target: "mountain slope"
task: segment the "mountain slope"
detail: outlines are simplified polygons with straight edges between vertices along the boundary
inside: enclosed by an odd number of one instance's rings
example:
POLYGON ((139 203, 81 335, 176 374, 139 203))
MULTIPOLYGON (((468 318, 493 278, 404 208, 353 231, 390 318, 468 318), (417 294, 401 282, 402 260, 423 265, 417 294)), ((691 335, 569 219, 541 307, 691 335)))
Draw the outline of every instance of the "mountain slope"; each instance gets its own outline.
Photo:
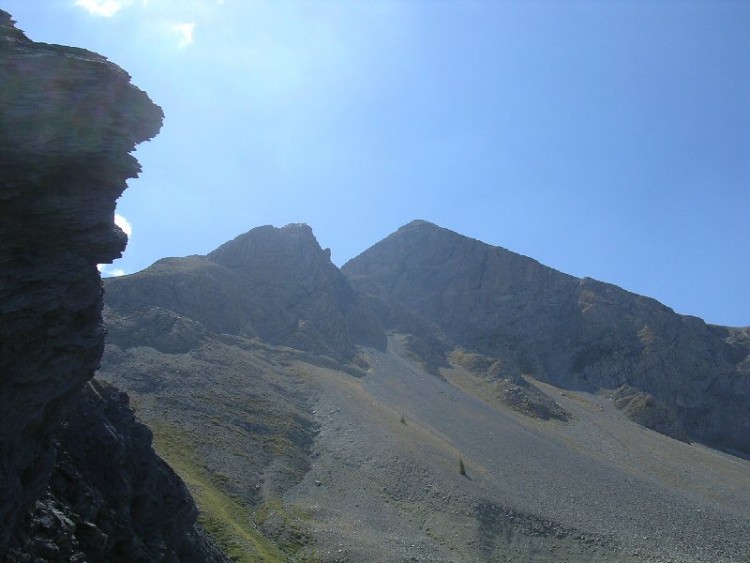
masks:
MULTIPOLYGON (((589 356, 599 371, 585 363, 579 371, 566 365, 581 352, 567 353, 558 337, 582 347, 595 337, 618 348, 618 328, 638 367, 641 340, 628 332, 645 318, 660 331, 701 321, 681 318, 657 303, 604 284, 570 277, 502 249, 496 249, 425 223, 409 225, 338 272, 306 226, 254 229, 206 256, 167 259, 138 274, 107 280, 105 317, 109 336, 99 376, 128 390, 141 418, 153 428, 156 446, 204 501, 202 521, 239 560, 351 562, 378 561, 470 562, 503 561, 733 562, 749 554, 750 461, 685 441, 677 410, 654 397, 660 382, 645 390, 616 370, 605 379, 600 375, 627 355, 589 356), (654 426, 682 441, 648 430, 641 425, 654 426)), ((704 326, 709 349, 716 330, 722 347, 741 352, 747 344, 746 331, 704 326)))
POLYGON ((315 407, 320 428, 313 451, 314 462, 306 478, 286 495, 287 502, 314 511, 318 536, 347 550, 345 561, 597 561, 740 561, 750 550, 746 533, 750 524, 746 511, 750 463, 698 445, 688 445, 633 424, 606 398, 583 391, 565 391, 539 383, 540 387, 571 414, 569 422, 539 421, 489 399, 489 393, 469 393, 453 383, 473 378, 458 366, 444 371, 447 381, 430 376, 409 358, 397 338, 392 338, 386 351, 367 351, 372 368, 366 377, 353 381, 324 368, 307 367, 323 388, 315 407), (461 458, 468 475, 459 474, 461 458))
POLYGON ((269 226, 253 229, 204 256, 162 259, 141 273, 105 281, 107 304, 104 311, 109 336, 99 376, 127 389, 139 407, 139 416, 154 429, 156 446, 188 483, 203 483, 192 490, 197 498, 205 498, 206 479, 217 493, 204 502, 203 525, 215 532, 229 554, 239 552, 249 560, 294 556, 308 548, 307 531, 276 505, 283 492, 295 485, 309 469, 316 424, 310 411, 319 387, 291 364, 297 361, 337 367, 361 376, 355 342, 384 347, 385 337, 360 295, 356 294, 305 225, 290 225, 277 229, 269 226), (264 533, 278 544, 280 550, 271 548, 247 515, 251 508, 263 511, 264 533))
POLYGON ((630 406, 635 417, 662 431, 670 429, 675 437, 689 438, 724 447, 750 452, 750 373, 747 368, 749 348, 741 330, 707 325, 696 317, 679 315, 656 301, 589 278, 579 279, 556 271, 526 257, 476 241, 423 221, 412 222, 345 265, 342 270, 357 289, 412 310, 440 327, 457 345, 516 364, 522 372, 563 387, 613 390, 624 386, 621 404, 630 406))

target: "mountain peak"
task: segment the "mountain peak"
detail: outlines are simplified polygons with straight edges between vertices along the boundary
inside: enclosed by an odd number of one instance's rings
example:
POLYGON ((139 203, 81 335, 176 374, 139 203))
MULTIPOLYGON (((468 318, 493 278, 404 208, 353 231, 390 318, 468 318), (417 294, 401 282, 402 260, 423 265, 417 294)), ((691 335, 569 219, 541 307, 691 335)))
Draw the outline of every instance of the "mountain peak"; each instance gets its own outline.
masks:
POLYGON ((394 232, 379 243, 374 246, 376 247, 387 242, 390 244, 397 242, 401 244, 406 240, 419 241, 419 244, 426 244, 432 246, 439 247, 447 245, 451 246, 456 244, 461 245, 466 245, 486 249, 492 248, 504 252, 515 254, 505 248, 492 246, 488 244, 450 229, 422 219, 415 219, 399 228, 394 232))
POLYGON ((255 268, 261 263, 265 269, 270 264, 283 264, 288 267, 289 261, 299 261, 301 265, 309 266, 311 262, 330 263, 330 250, 322 250, 309 225, 302 223, 294 223, 281 227, 275 227, 268 225, 255 228, 222 245, 208 254, 208 258, 212 261, 228 268, 237 269, 255 268))
POLYGON ((433 230, 436 229, 440 229, 441 227, 435 224, 425 220, 419 219, 415 219, 399 228, 397 232, 419 229, 429 229, 433 230))
POLYGON ((430 236, 438 234, 445 236, 455 237, 457 239, 475 240, 449 229, 428 221, 419 219, 415 219, 399 228, 386 239, 403 237, 404 235, 409 236, 419 235, 424 236, 430 236))
MULTIPOLYGON (((146 270, 140 275, 107 280, 109 306, 120 311, 146 310, 143 323, 148 324, 151 313, 147 307, 157 307, 199 323, 214 332, 260 338, 265 341, 340 359, 354 357, 355 351, 351 334, 362 335, 367 342, 377 341, 371 321, 364 329, 360 326, 367 315, 359 309, 348 281, 330 259, 330 251, 321 249, 309 225, 297 223, 278 228, 268 225, 255 228, 222 245, 207 255, 173 259, 146 270), (147 292, 137 288, 144 283, 151 286, 147 292), (353 327, 355 317, 359 324, 353 327)), ((126 331, 115 335, 124 346, 130 341, 126 331)), ((170 339, 161 345, 163 350, 175 348, 170 339)), ((195 342, 180 339, 177 346, 192 346, 195 342)))

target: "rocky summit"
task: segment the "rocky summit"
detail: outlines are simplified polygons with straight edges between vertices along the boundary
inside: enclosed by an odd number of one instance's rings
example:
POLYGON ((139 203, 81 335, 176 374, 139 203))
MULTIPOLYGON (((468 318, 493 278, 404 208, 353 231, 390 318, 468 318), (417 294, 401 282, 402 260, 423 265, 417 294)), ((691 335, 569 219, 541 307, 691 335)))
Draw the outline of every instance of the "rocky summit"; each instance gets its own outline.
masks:
POLYGON ((140 416, 153 431, 156 448, 186 482, 201 506, 200 524, 238 561, 382 561, 465 562, 501 561, 736 562, 747 558, 750 493, 749 429, 750 333, 747 328, 717 327, 606 283, 566 275, 510 251, 482 243, 423 221, 409 223, 338 270, 306 225, 255 228, 205 255, 163 259, 137 274, 106 280, 104 317, 109 333, 99 377, 128 391, 140 416))
POLYGON ((499 358, 532 376, 561 387, 593 390, 616 390, 631 416, 647 426, 685 440, 694 440, 750 453, 750 387, 747 330, 707 325, 700 318, 680 315, 656 301, 589 278, 578 279, 542 265, 532 259, 457 234, 423 221, 412 222, 345 265, 342 270, 357 289, 408 308, 441 328, 458 346, 499 358))
MULTIPOLYGON (((143 309, 179 314, 210 331, 258 339, 276 345, 283 345, 344 361, 354 357, 356 344, 376 342, 379 337, 365 307, 344 276, 330 261, 330 252, 321 249, 308 225, 293 224, 279 229, 270 226, 258 227, 221 246, 206 256, 163 259, 138 274, 110 280, 108 306, 121 313, 142 313, 143 309)), ((155 343, 156 347, 171 346, 184 351, 190 348, 190 341, 180 345, 177 335, 172 343, 155 343)), ((119 341, 133 331, 113 327, 119 341)))
POLYGON ((181 480, 153 454, 150 431, 136 421, 122 393, 101 385, 86 386, 98 367, 104 346, 101 281, 96 265, 119 258, 128 238, 113 222, 116 200, 141 168, 130 153, 136 145, 156 135, 162 124, 162 112, 124 71, 101 56, 83 49, 33 42, 15 27, 10 15, 0 9, 0 355, 0 559, 10 561, 164 561, 179 555, 196 560, 223 560, 193 527, 197 511, 181 480))

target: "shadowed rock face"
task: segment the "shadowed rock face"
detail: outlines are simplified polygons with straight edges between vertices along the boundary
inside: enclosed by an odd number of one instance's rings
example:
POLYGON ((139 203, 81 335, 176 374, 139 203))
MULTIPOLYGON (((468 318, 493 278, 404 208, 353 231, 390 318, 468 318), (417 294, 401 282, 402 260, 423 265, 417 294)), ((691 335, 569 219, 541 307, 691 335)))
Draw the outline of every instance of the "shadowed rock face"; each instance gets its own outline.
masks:
POLYGON ((151 430, 135 419, 126 394, 105 383, 93 381, 85 386, 57 435, 57 460, 46 494, 35 503, 34 510, 24 516, 21 529, 7 558, 12 561, 38 560, 49 561, 133 562, 172 561, 224 561, 220 554, 213 554, 199 530, 192 528, 198 511, 186 487, 166 463, 153 454, 151 430))
MULTIPOLYGON (((55 462, 54 433, 75 402, 83 386, 93 375, 102 354, 104 334, 101 316, 102 288, 96 265, 119 257, 126 244, 126 235, 112 223, 116 201, 126 187, 126 179, 137 176, 140 166, 130 153, 137 144, 154 136, 161 128, 162 112, 145 93, 130 84, 129 75, 103 57, 85 50, 33 42, 16 29, 8 14, 0 10, 0 556, 5 551, 22 513, 30 509, 46 490, 55 462)), ((146 465, 155 463, 149 442, 135 449, 146 465)), ((106 401, 99 396, 90 399, 89 412, 108 409, 106 401)), ((92 459, 92 463, 117 464, 117 459, 92 459)), ((103 420, 91 414, 92 425, 103 420)))
POLYGON ((579 279, 548 268, 529 258, 457 234, 423 221, 413 221, 342 267, 355 288, 411 310, 438 326, 461 347, 515 363, 523 372, 559 385, 595 389, 615 389, 626 384, 655 398, 654 402, 638 401, 638 409, 629 403, 639 422, 655 421, 652 427, 684 439, 681 425, 690 438, 750 452, 750 379, 747 372, 748 345, 745 330, 707 325, 698 318, 680 315, 656 301, 589 278, 579 279), (649 405, 660 411, 648 413, 649 405))

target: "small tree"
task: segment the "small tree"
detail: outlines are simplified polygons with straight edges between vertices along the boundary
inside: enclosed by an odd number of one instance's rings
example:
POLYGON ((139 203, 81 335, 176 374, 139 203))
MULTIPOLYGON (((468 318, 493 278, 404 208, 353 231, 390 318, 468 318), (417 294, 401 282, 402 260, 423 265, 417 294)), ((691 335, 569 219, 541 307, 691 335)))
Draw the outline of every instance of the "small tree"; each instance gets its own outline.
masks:
POLYGON ((466 470, 462 458, 460 458, 459 461, 459 472, 462 476, 466 476, 466 470))
POLYGON ((400 419, 400 421, 402 424, 406 424, 406 421, 404 416, 402 415, 400 419))

